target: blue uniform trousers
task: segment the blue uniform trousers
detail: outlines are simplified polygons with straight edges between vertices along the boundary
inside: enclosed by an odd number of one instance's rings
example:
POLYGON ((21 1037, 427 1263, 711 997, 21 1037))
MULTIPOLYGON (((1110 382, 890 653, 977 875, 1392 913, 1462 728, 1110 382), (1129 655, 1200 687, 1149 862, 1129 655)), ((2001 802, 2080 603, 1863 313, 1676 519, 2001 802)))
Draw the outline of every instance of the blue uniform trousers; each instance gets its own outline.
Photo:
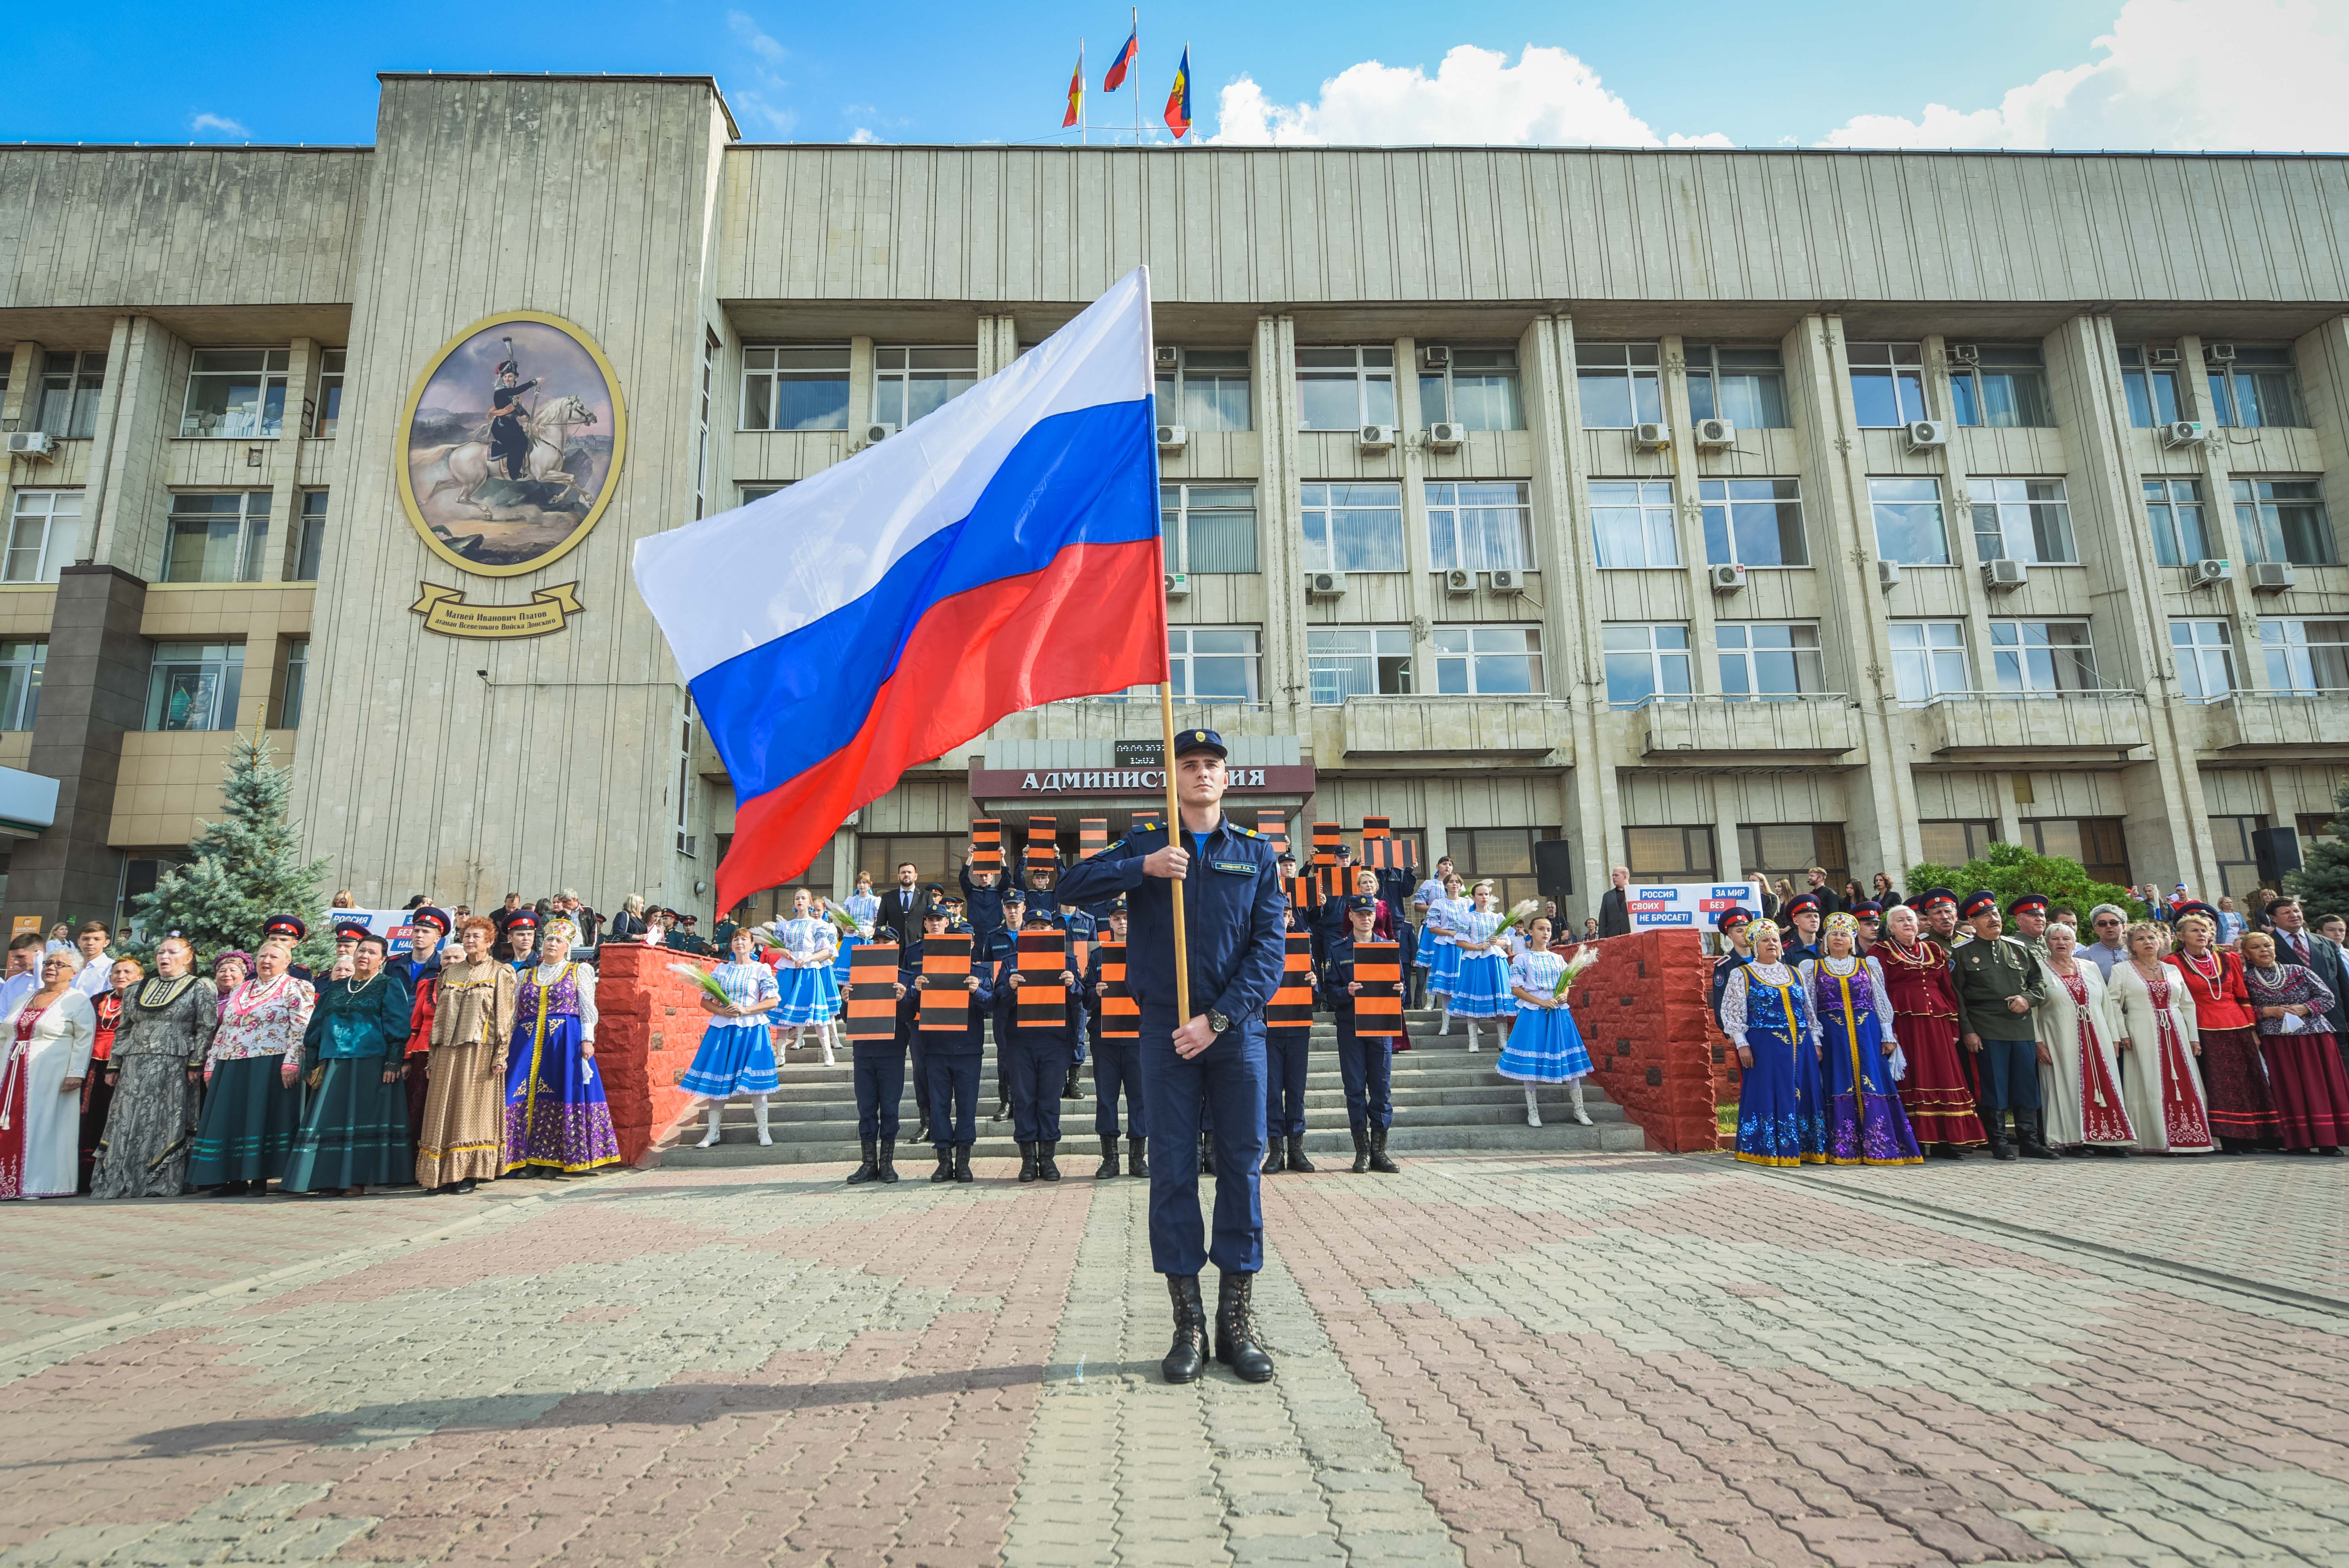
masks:
POLYGON ((906 1068, 904 1047, 894 1042, 883 1043, 853 1045, 853 1071, 860 1140, 896 1139, 900 1129, 900 1109, 906 1068))
POLYGON ((999 1048, 999 1067, 1008 1079, 1016 1140, 1022 1142, 1056 1141, 1061 1138, 1061 1096, 1071 1061, 1071 1047, 1065 1033, 1040 1029, 1014 1030, 1008 1046, 999 1048))
POLYGON ((1093 1072, 1096 1098, 1095 1130, 1099 1136, 1116 1137, 1121 1133, 1117 1102, 1121 1088, 1125 1096, 1127 1137, 1145 1139, 1144 1101, 1139 1066, 1139 1042, 1133 1039, 1102 1039, 1094 1044, 1093 1072))
POLYGON ((1982 1110, 2035 1109, 2041 1106, 2041 1087, 2035 1039, 2004 1040, 1984 1037, 1978 1059, 1982 1110))
POLYGON ((1141 1076, 1152 1119, 1150 1231, 1154 1268, 1164 1274, 1199 1274, 1209 1261, 1227 1272, 1254 1273, 1262 1266, 1262 1229, 1257 1172, 1264 1152, 1266 1055, 1261 1022, 1254 1019, 1237 1023, 1199 1056, 1185 1060, 1175 1055, 1172 1037, 1177 1023, 1173 1008, 1143 1008, 1141 1020, 1141 1076), (1198 1165, 1192 1139, 1205 1111, 1212 1111, 1216 1185, 1212 1244, 1208 1241, 1198 1199, 1198 1165))
POLYGON ((1350 1127, 1391 1128, 1392 1118, 1391 1092, 1392 1042, 1388 1037, 1377 1037, 1365 1039, 1356 1036, 1352 1010, 1341 1009, 1337 1016, 1338 1047, 1340 1070, 1347 1103, 1350 1127))
POLYGON ((926 1056, 919 1029, 905 1031, 909 1037, 907 1041, 908 1070, 915 1095, 917 1122, 922 1130, 926 1131, 929 1120, 929 1080, 926 1069, 926 1056))
POLYGON ((930 1094, 931 1143, 941 1148, 956 1144, 973 1144, 976 1140, 976 1108, 983 1057, 976 1053, 946 1054, 933 1050, 927 1057, 930 1094))
POLYGON ((1300 1137, 1306 1132, 1305 1109, 1309 1036, 1305 1029, 1285 1029, 1267 1032, 1267 1082, 1266 1103, 1267 1133, 1269 1138, 1300 1137))

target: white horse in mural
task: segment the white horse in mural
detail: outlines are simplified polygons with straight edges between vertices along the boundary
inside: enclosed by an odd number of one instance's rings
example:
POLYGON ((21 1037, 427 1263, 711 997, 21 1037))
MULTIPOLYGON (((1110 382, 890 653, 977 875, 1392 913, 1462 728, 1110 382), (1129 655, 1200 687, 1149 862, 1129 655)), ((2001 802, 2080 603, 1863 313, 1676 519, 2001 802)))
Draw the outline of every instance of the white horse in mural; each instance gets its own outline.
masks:
MULTIPOLYGON (((420 511, 429 511, 431 501, 446 490, 456 490, 455 502, 488 518, 490 510, 476 498, 483 483, 492 477, 488 440, 478 439, 422 449, 410 454, 411 489, 420 511)), ((572 428, 595 425, 597 417, 577 396, 568 395, 549 399, 524 421, 531 438, 525 479, 562 486, 544 505, 551 510, 574 493, 589 500, 563 463, 572 428)))

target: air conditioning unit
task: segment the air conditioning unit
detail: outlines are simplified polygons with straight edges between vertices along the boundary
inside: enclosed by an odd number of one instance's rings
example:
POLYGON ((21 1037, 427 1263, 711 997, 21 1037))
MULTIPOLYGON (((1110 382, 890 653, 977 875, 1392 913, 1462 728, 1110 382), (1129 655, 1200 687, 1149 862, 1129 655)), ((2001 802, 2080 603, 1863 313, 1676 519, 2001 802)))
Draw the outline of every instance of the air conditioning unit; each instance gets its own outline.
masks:
POLYGON ((56 438, 47 433, 39 431, 18 431, 8 433, 6 449, 9 455, 45 459, 53 455, 57 446, 56 438))
POLYGON ((2272 593, 2284 592, 2293 587, 2296 578, 2292 566, 2284 562, 2255 562, 2248 565, 2248 583, 2255 593, 2272 593))
POLYGON ((1429 368, 1437 368, 1448 366, 1450 363, 1450 350, 1447 345, 1427 345, 1421 347, 1420 354, 1423 366, 1429 368))
POLYGON ((1309 597, 1330 599, 1340 597, 1346 593, 1346 574, 1339 572, 1315 572, 1309 574, 1307 588, 1309 597))
POLYGON ((1165 596, 1169 598, 1187 597, 1191 590, 1187 573, 1164 573, 1164 580, 1165 596))
POLYGON ((2230 342, 2214 342, 2204 345, 2206 358, 2215 363, 2233 363, 2237 355, 2236 346, 2230 342))
POLYGON ((1156 444, 1162 451, 1180 451, 1187 447, 1189 434, 1186 427, 1177 424, 1161 424, 1156 427, 1156 444))
POLYGON ((2029 580, 2026 563, 2015 560, 2001 558, 1982 562, 1981 566, 1984 587, 1992 592, 2008 592, 2021 587, 2029 580))
POLYGON ((2153 366, 2175 366, 2180 363, 2180 351, 2174 346, 2148 346, 2144 351, 2147 364, 2153 366))
POLYGON ((2233 573, 2230 561, 2223 559, 2204 559, 2194 562, 2188 569, 2189 585, 2192 588, 2209 588, 2231 580, 2233 573))
POLYGON ((1389 450, 1394 446, 1396 438, 1396 428, 1390 425, 1365 425, 1358 432, 1358 448, 1364 452, 1381 452, 1389 450))
POLYGON ((1514 569, 1496 569, 1487 573, 1487 583, 1491 591, 1496 593, 1520 593, 1525 590, 1524 573, 1514 569))
POLYGON ((1713 418, 1696 420, 1694 426, 1694 441, 1699 449, 1714 449, 1733 448, 1736 440, 1736 430, 1733 422, 1723 418, 1713 418))
POLYGON ((1877 573, 1880 591, 1888 593, 1901 582, 1901 570, 1898 562, 1880 559, 1877 562, 1877 573))
POLYGON ((1454 422, 1436 422, 1428 427, 1427 444, 1431 450, 1455 450, 1464 443, 1466 431, 1463 425, 1454 422))
POLYGON ((1177 367, 1180 351, 1174 346, 1155 346, 1154 350, 1154 359, 1156 366, 1163 369, 1172 369, 1177 367))
POLYGON ((1952 343, 1947 346, 1949 357, 1953 363, 1970 366, 1979 364, 1980 353, 1978 346, 1971 343, 1952 343))
POLYGON ((1948 427, 1945 422, 1937 420, 1919 420, 1907 423, 1904 428, 1908 449, 1911 453, 1944 448, 1948 445, 1948 427))
POLYGON ((1475 591, 1475 573, 1465 569, 1450 569, 1444 573, 1444 587, 1447 594, 1457 596, 1471 594, 1475 591))
POLYGON ((899 428, 895 423, 876 422, 868 425, 864 433, 864 445, 876 444, 895 435, 899 428))
POLYGON ((2200 444, 2206 439, 2205 425, 2199 421, 2180 420, 2168 422, 2161 426, 2161 437, 2164 447, 2173 449, 2200 444))
POLYGON ((1669 447, 1671 438, 1669 424, 1658 422, 1636 424, 1633 428, 1633 443, 1637 450, 1647 452, 1662 450, 1669 447))
POLYGON ((1744 564, 1715 564, 1708 567, 1708 579, 1711 589, 1716 593, 1734 593, 1746 587, 1747 569, 1744 564))

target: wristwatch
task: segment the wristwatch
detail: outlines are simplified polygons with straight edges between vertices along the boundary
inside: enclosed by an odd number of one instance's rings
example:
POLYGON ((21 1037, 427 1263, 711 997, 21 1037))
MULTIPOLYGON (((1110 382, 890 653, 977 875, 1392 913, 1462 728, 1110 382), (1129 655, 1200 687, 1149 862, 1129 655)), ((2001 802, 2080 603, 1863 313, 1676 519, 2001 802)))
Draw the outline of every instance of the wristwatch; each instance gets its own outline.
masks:
POLYGON ((1212 1031, 1216 1034, 1224 1033, 1230 1027, 1231 1019, 1222 1012, 1211 1009, 1206 1014, 1212 1031))

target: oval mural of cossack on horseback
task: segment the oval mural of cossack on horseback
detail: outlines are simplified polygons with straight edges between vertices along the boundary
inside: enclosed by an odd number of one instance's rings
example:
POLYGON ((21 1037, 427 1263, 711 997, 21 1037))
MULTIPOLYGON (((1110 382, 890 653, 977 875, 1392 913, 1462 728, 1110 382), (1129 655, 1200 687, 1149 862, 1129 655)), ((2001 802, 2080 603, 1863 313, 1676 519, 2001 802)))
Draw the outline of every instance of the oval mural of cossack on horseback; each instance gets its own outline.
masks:
POLYGON ((409 518, 436 554, 467 572, 511 577, 545 566, 582 541, 611 500, 625 451, 626 412, 616 376, 595 341, 580 328, 550 315, 512 311, 478 322, 443 346, 416 380, 397 434, 399 493, 409 518))

